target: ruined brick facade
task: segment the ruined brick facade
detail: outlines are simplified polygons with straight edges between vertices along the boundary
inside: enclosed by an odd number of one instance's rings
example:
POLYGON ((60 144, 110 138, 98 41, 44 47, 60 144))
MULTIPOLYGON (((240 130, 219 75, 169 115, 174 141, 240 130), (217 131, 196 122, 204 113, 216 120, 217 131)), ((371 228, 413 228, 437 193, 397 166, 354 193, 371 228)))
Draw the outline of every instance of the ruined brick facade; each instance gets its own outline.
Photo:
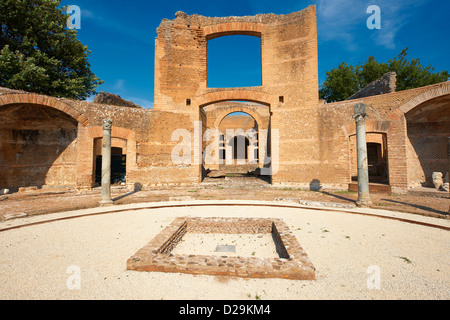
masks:
POLYGON ((433 171, 447 172, 448 168, 447 138, 450 134, 449 129, 450 83, 446 82, 426 87, 327 104, 320 103, 318 96, 318 67, 316 13, 315 5, 300 11, 285 15, 265 14, 246 17, 228 17, 212 18, 178 12, 173 20, 164 19, 159 26, 155 43, 155 93, 153 109, 129 108, 56 98, 0 88, 0 188, 71 186, 79 189, 92 188, 95 184, 96 159, 101 151, 99 145, 102 134, 101 121, 106 118, 113 119, 112 147, 126 156, 126 184, 131 188, 137 183, 145 188, 156 185, 193 184, 201 183, 207 169, 218 168, 202 162, 201 153, 211 142, 202 139, 208 129, 219 129, 222 120, 232 112, 246 112, 256 121, 258 130, 259 167, 267 166, 263 160, 270 156, 272 168, 276 168, 271 180, 272 184, 292 184, 302 186, 319 185, 346 189, 354 174, 354 135, 353 104, 363 101, 368 107, 367 129, 368 140, 380 162, 375 164, 373 170, 379 170, 393 190, 402 192, 411 187, 429 182, 433 171), (236 34, 261 37, 262 85, 257 87, 233 88, 209 88, 207 76, 207 43, 209 39, 236 34), (173 163, 172 153, 182 138, 172 135, 177 129, 190 135, 190 163, 173 163))

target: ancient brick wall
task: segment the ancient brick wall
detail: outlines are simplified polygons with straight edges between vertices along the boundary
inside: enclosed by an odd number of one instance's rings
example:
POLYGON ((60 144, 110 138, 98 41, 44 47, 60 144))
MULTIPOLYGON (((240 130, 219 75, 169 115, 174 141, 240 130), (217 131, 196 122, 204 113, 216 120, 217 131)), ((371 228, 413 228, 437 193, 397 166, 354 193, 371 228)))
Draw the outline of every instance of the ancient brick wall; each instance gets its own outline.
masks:
POLYGON ((159 27, 155 45, 155 110, 175 111, 189 115, 193 121, 201 118, 199 109, 213 103, 229 100, 245 100, 261 103, 269 107, 271 114, 270 121, 272 129, 278 130, 280 139, 272 147, 279 147, 276 163, 277 171, 274 177, 274 182, 292 181, 297 182, 306 182, 309 178, 317 175, 320 164, 317 160, 311 161, 300 156, 306 154, 317 155, 318 130, 317 123, 318 86, 316 13, 315 7, 311 6, 304 10, 286 15, 265 14, 256 16, 211 18, 197 15, 187 15, 179 11, 174 20, 163 20, 159 27), (208 88, 207 69, 207 41, 214 38, 234 34, 253 35, 261 38, 262 86, 246 88, 208 88), (311 173, 306 177, 304 167, 311 173))
POLYGON ((58 185, 75 187, 76 174, 77 122, 66 114, 58 110, 26 104, 15 104, 0 108, 0 188, 6 188, 13 190, 23 187, 35 186, 37 187, 58 185))
POLYGON ((202 139, 207 129, 216 128, 227 114, 237 111, 249 113, 258 125, 258 129, 270 129, 270 136, 263 138, 258 131, 259 167, 265 156, 270 155, 275 171, 271 182, 315 187, 330 186, 346 188, 354 172, 354 158, 351 137, 355 135, 355 124, 353 118, 353 104, 360 102, 367 104, 368 115, 366 122, 368 137, 383 137, 386 150, 389 183, 394 191, 404 191, 409 187, 427 182, 432 171, 444 171, 448 161, 444 146, 449 127, 450 82, 409 90, 326 104, 318 101, 317 36, 315 5, 300 11, 285 15, 266 14, 246 17, 228 17, 212 18, 178 12, 174 20, 163 20, 159 26, 155 46, 155 101, 154 110, 122 107, 54 98, 0 87, 0 188, 46 185, 75 185, 79 188, 92 188, 95 168, 94 162, 99 150, 95 143, 102 135, 102 119, 113 119, 112 139, 119 142, 127 154, 126 173, 127 184, 130 188, 136 184, 149 188, 158 185, 199 183, 205 175, 201 154, 208 142, 202 139), (262 86, 235 88, 208 88, 207 57, 207 42, 212 38, 236 34, 261 37, 262 86), (178 130, 188 134, 188 162, 174 163, 172 154, 183 139, 173 134, 178 130))
MULTIPOLYGON (((406 119, 406 114, 412 110, 417 112, 417 118, 424 120, 421 125, 426 127, 427 131, 421 131, 426 139, 437 135, 443 137, 447 134, 442 128, 448 126, 449 121, 448 96, 450 92, 450 82, 420 88, 358 99, 353 100, 320 105, 319 109, 320 117, 321 147, 321 158, 329 163, 328 168, 335 168, 330 171, 324 168, 325 174, 321 176, 321 180, 329 183, 351 181, 352 170, 351 148, 350 139, 355 133, 355 124, 352 118, 353 112, 353 105, 359 102, 365 103, 367 107, 366 130, 370 138, 370 133, 386 135, 387 148, 387 167, 390 184, 395 192, 402 192, 410 187, 419 185, 429 179, 424 172, 424 163, 419 161, 417 152, 414 148, 408 135, 408 127, 411 132, 415 121, 406 119), (434 109, 430 116, 421 111, 428 108, 434 109), (432 124, 437 118, 440 125, 432 124), (434 101, 435 97, 443 97, 438 101, 434 101)), ((440 162, 439 168, 444 168, 442 164, 446 163, 447 159, 444 152, 429 163, 440 162)), ((427 157, 431 156, 431 152, 425 152, 427 157)), ((429 172, 433 170, 431 166, 425 171, 429 172)))
POLYGON ((350 100, 383 94, 395 92, 396 88, 396 72, 388 72, 379 79, 375 80, 359 91, 346 100, 350 100))

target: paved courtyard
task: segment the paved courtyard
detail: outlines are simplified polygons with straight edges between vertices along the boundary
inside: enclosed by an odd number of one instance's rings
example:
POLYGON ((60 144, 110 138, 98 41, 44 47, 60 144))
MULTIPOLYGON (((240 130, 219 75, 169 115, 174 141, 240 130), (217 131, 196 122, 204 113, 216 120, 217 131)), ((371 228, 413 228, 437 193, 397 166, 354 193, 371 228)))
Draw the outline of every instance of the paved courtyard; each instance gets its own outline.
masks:
POLYGON ((257 299, 447 299, 450 286, 450 269, 448 261, 449 232, 450 220, 375 209, 315 208, 282 201, 204 200, 200 201, 180 201, 118 205, 112 207, 94 208, 8 220, 0 223, 0 269, 0 299, 257 299), (126 271, 126 260, 178 217, 250 217, 283 219, 298 240, 316 268, 316 281, 300 281, 280 279, 248 279, 229 277, 153 272, 126 271))

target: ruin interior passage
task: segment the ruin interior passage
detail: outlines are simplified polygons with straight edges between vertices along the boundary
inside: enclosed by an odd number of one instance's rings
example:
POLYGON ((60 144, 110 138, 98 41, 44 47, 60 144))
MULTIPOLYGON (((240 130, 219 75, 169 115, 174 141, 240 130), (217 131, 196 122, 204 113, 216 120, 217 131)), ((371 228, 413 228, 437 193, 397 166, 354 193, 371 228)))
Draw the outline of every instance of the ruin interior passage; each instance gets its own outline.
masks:
MULTIPOLYGON (((126 154, 123 154, 122 148, 115 147, 111 147, 111 183, 115 184, 126 183, 126 154)), ((96 168, 95 181, 97 185, 101 185, 102 160, 102 155, 96 155, 96 168)))

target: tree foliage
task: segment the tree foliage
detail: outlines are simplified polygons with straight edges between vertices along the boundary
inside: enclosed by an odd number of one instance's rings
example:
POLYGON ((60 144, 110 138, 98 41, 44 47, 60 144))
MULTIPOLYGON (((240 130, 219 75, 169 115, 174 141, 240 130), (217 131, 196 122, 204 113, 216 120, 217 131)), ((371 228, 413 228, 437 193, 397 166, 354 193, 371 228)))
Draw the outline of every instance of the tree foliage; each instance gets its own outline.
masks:
POLYGON ((434 68, 430 66, 422 66, 419 59, 407 60, 408 48, 404 48, 397 57, 386 62, 379 63, 372 55, 365 63, 354 66, 348 64, 344 62, 337 67, 326 73, 326 78, 320 89, 320 98, 330 102, 341 101, 346 99, 365 87, 370 83, 378 79, 388 72, 393 71, 397 73, 397 91, 399 91, 416 88, 442 82, 449 81, 449 71, 434 72, 434 68))
POLYGON ((59 8, 60 0, 0 0, 0 86, 58 97, 62 97, 82 100, 95 93, 95 88, 103 82, 91 72, 88 57, 91 52, 77 38, 77 30, 69 30, 66 26, 68 15, 65 14, 65 8, 59 8))

